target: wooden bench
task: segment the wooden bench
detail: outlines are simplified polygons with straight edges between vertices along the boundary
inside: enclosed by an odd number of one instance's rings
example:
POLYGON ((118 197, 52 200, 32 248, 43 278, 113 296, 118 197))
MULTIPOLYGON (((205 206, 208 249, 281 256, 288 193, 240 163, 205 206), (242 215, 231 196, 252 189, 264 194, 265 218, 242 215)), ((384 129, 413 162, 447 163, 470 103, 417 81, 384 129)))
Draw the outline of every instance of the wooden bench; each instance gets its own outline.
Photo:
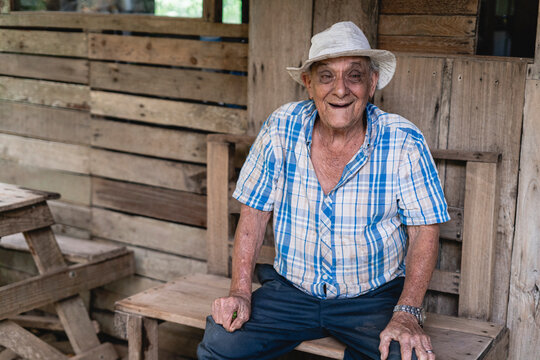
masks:
MULTIPOLYGON (((490 315, 493 284, 493 267, 497 211, 497 165, 500 159, 496 153, 435 150, 431 152, 438 161, 450 160, 465 163, 466 184, 464 209, 451 209, 452 221, 441 226, 441 236, 462 242, 461 272, 435 271, 430 286, 431 290, 459 295, 459 317, 428 313, 425 329, 430 335, 438 359, 506 359, 508 350, 508 331, 504 326, 486 321, 490 315)), ((203 329, 214 299, 228 294, 232 237, 230 213, 239 213, 239 203, 230 200, 235 169, 241 162, 235 155, 235 146, 246 147, 254 138, 219 135, 209 135, 208 140, 208 274, 188 275, 117 302, 115 319, 118 335, 128 340, 130 359, 157 359, 158 340, 157 333, 158 320, 168 321, 203 329)), ((296 350, 337 359, 343 358, 344 346, 332 337, 300 343, 296 350)), ((265 242, 258 262, 272 263, 274 254, 273 246, 265 242)))
POLYGON ((100 343, 96 333, 96 326, 90 319, 79 293, 100 286, 134 273, 134 264, 133 253, 124 248, 98 244, 90 241, 62 238, 58 241, 51 229, 54 221, 46 200, 59 198, 58 194, 30 190, 7 184, 0 184, 0 246, 5 248, 29 251, 34 259, 39 275, 0 287, 0 345, 6 348, 0 355, 4 358, 14 358, 15 353, 26 359, 68 359, 68 357, 27 330, 22 327, 31 323, 47 328, 64 329, 75 352, 73 359, 95 359, 112 360, 118 357, 112 343, 100 343), (19 315, 19 314, 54 303, 59 319, 19 315))

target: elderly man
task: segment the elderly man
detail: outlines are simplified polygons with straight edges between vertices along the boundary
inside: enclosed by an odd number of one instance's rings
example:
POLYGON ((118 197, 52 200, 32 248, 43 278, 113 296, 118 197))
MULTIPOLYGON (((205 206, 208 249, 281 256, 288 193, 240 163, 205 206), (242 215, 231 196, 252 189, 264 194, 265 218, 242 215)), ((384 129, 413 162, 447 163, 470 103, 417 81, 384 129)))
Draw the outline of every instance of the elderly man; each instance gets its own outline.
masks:
POLYGON ((287 104, 276 110, 264 124, 243 167, 233 196, 243 204, 235 238, 232 268, 232 280, 229 296, 215 301, 198 354, 200 359, 272 359, 293 349, 302 341, 331 335, 347 345, 344 359, 434 359, 435 355, 428 336, 422 331, 423 317, 422 302, 437 258, 438 246, 438 224, 449 220, 446 204, 435 167, 423 135, 413 124, 398 115, 386 113, 368 102, 377 88, 383 88, 390 80, 395 70, 395 57, 388 51, 371 49, 362 31, 351 22, 341 22, 314 36, 308 59, 301 68, 288 68, 289 74, 306 87, 311 100, 287 104), (252 275, 267 223, 273 213, 276 256, 273 265, 257 265, 257 274, 262 286, 252 294, 252 275))

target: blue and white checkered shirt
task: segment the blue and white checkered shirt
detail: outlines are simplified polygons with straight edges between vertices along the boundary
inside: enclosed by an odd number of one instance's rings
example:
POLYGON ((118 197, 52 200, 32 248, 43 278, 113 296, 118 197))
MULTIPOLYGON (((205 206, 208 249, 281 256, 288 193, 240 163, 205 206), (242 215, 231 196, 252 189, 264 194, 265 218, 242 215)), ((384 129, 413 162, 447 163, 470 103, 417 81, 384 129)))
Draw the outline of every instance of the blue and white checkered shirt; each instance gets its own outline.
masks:
POLYGON ((426 225, 449 221, 446 203, 435 166, 423 135, 412 123, 400 116, 383 112, 373 104, 367 104, 367 130, 363 145, 346 166, 336 187, 326 196, 319 183, 310 158, 312 130, 318 112, 312 100, 285 104, 275 111, 264 124, 244 164, 233 196, 242 203, 259 210, 273 212, 276 253, 274 264, 276 271, 305 292, 321 299, 354 297, 367 292, 399 276, 404 276, 407 234, 405 225, 426 225))

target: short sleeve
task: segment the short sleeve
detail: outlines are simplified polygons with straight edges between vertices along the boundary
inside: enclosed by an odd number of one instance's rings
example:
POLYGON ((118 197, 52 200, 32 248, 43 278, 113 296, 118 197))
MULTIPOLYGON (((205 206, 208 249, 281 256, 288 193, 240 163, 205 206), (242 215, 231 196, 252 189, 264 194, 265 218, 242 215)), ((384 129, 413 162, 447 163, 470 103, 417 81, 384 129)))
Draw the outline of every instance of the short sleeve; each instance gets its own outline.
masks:
POLYGON ((233 197, 242 203, 258 210, 265 211, 273 211, 275 187, 275 180, 278 170, 274 146, 272 140, 272 115, 264 124, 251 148, 247 158, 241 170, 236 186, 233 197))
POLYGON ((402 223, 406 225, 427 225, 446 222, 450 219, 447 209, 447 205, 435 165, 433 159, 423 136, 421 134, 415 139, 410 142, 402 157, 398 172, 399 183, 398 198, 398 210, 402 223))

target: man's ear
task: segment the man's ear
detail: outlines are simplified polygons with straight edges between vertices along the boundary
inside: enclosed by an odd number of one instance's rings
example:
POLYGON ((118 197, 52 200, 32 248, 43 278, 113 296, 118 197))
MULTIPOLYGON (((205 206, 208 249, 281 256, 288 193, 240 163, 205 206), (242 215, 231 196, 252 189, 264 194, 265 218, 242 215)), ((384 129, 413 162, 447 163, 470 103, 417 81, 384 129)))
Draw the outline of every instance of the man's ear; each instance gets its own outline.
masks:
POLYGON ((370 98, 373 98, 374 94, 375 93, 379 77, 379 73, 375 71, 374 70, 371 74, 371 81, 370 93, 370 98))
POLYGON ((311 100, 313 97, 311 85, 312 83, 311 75, 309 73, 305 72, 301 74, 302 80, 307 91, 308 91, 309 97, 311 100))

